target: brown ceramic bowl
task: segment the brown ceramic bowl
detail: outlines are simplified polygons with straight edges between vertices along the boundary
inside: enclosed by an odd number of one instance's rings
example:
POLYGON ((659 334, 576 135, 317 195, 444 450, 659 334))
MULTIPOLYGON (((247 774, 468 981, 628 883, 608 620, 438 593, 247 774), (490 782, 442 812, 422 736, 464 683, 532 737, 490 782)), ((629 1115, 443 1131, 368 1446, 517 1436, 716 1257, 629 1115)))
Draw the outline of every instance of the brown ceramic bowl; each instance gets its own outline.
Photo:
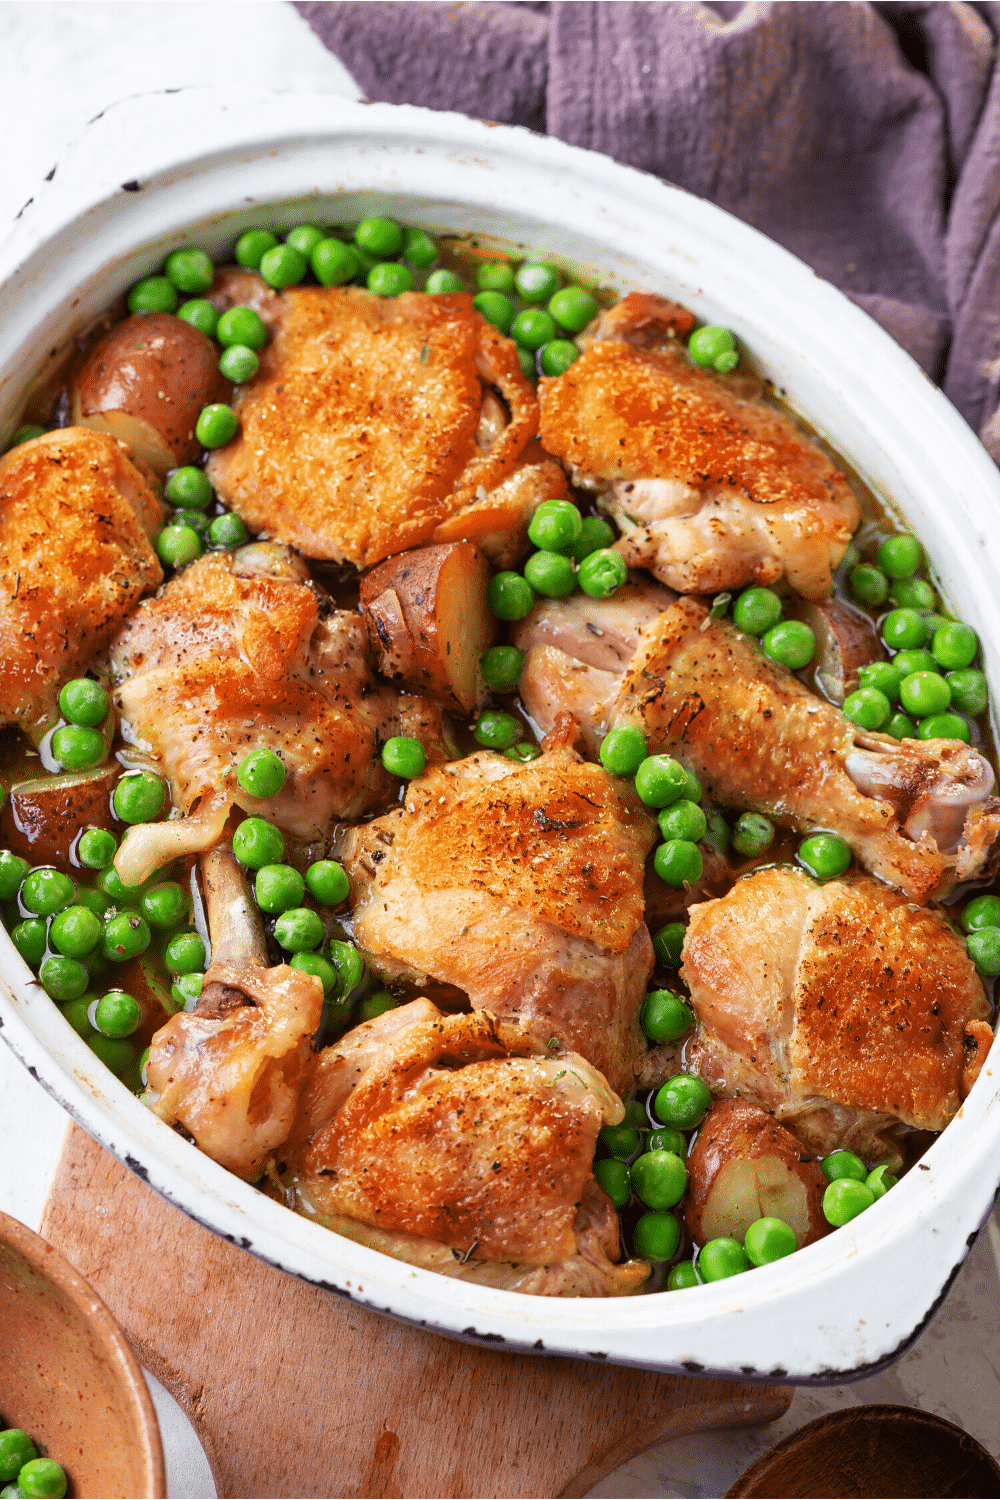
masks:
POLYGON ((0 1416, 3 1427, 21 1427, 35 1439, 41 1453, 60 1462, 70 1478, 70 1497, 165 1497, 164 1463, 158 1422, 144 1376, 117 1323, 83 1277, 40 1236, 0 1212, 0 1416))

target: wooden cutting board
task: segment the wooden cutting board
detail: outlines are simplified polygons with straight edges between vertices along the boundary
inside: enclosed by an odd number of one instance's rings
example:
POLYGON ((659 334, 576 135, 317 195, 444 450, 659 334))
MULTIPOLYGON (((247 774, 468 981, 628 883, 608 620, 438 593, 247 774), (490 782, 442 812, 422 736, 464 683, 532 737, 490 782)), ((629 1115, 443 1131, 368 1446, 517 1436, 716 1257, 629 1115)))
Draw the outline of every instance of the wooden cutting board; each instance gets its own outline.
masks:
POLYGON ((47 1201, 40 1232, 91 1282, 123 1327, 142 1363, 171 1391, 192 1420, 208 1456, 220 1496, 581 1496, 617 1466, 652 1445, 693 1431, 768 1422, 787 1412, 793 1389, 676 1377, 567 1359, 517 1355, 468 1345, 393 1321, 275 1270, 197 1225, 159 1197, 74 1125, 70 1127, 47 1201))

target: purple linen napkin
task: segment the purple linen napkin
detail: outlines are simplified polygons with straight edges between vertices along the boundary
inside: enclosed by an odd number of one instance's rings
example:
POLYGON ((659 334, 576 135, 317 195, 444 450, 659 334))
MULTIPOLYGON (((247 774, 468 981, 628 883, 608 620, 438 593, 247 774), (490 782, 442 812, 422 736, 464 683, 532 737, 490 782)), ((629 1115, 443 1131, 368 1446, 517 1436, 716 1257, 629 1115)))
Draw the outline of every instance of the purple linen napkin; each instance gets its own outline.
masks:
POLYGON ((353 3, 301 3, 295 6, 372 100, 418 104, 532 127, 646 170, 722 206, 791 249, 877 319, 944 389, 996 459, 1000 459, 1000 76, 993 30, 1000 30, 1000 4, 934 0, 930 3, 631 3, 353 3))

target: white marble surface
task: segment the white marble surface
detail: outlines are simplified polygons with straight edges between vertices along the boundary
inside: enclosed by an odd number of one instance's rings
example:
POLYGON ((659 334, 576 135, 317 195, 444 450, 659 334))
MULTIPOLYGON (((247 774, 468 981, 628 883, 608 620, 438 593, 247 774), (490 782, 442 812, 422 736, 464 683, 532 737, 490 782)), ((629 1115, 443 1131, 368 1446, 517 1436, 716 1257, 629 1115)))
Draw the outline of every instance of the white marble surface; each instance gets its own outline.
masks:
MULTIPOLYGON (((0 0, 0 138, 6 143, 4 171, 0 176, 0 233, 88 119, 110 103, 135 92, 215 83, 221 73, 252 88, 307 89, 357 97, 356 85, 289 6, 282 3, 98 3, 94 0, 41 0, 40 4, 0 0)), ((1000 1405, 997 1401, 1000 1322, 997 1293, 1000 1234, 992 1221, 959 1277, 944 1308, 918 1344, 891 1371, 854 1386, 798 1391, 787 1416, 768 1428, 697 1435, 655 1448, 618 1470, 592 1492, 596 1496, 718 1496, 769 1446, 814 1417, 856 1403, 887 1402, 924 1407, 964 1426, 994 1454, 1000 1454, 1000 1405)), ((0 1044, 0 1208, 36 1228, 65 1127, 63 1112, 0 1044)), ((215 1495, 207 1462, 183 1413, 165 1390, 149 1376, 162 1427, 171 1497, 206 1497, 215 1495)))

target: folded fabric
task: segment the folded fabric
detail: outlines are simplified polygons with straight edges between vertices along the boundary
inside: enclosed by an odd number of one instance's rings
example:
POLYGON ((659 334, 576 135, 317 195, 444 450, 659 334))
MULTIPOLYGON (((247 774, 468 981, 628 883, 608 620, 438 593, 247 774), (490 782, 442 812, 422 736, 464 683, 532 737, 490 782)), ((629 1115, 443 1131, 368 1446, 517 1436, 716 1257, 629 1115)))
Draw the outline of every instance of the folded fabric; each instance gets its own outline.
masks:
POLYGON ((296 7, 372 100, 413 103, 528 126, 647 170, 718 204, 785 245, 877 319, 943 388, 1000 460, 1000 75, 994 54, 1000 4, 716 3, 349 3, 302 3, 296 7))

